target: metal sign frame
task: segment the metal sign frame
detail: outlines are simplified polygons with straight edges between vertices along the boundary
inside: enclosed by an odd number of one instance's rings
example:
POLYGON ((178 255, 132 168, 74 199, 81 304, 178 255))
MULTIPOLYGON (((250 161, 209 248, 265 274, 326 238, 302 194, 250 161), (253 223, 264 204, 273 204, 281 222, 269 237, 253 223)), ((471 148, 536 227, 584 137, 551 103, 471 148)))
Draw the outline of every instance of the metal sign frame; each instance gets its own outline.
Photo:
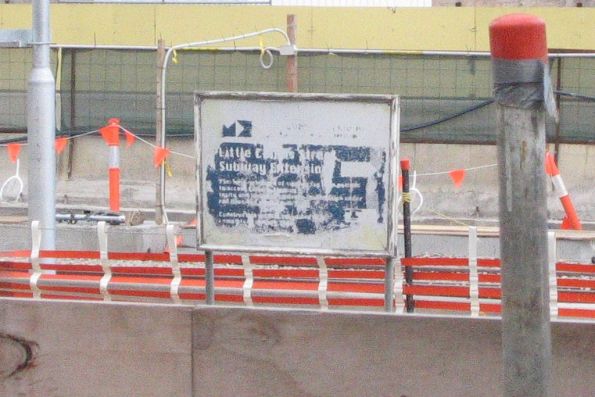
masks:
POLYGON ((397 255, 396 239, 397 235, 398 216, 396 184, 398 168, 399 116, 399 97, 390 95, 357 95, 323 94, 270 93, 254 92, 194 92, 195 144, 197 157, 196 170, 196 197, 198 226, 197 227, 197 248, 207 251, 222 251, 308 255, 393 257, 397 255), (306 247, 285 247, 235 245, 224 245, 205 242, 204 217, 208 213, 207 204, 203 198, 205 177, 203 170, 202 142, 206 131, 203 130, 201 112, 204 100, 219 100, 276 101, 288 102, 295 101, 318 101, 351 103, 384 104, 389 107, 390 117, 390 126, 387 125, 389 142, 388 147, 388 166, 386 212, 387 221, 386 232, 387 240, 385 245, 386 249, 374 250, 325 249, 306 247))

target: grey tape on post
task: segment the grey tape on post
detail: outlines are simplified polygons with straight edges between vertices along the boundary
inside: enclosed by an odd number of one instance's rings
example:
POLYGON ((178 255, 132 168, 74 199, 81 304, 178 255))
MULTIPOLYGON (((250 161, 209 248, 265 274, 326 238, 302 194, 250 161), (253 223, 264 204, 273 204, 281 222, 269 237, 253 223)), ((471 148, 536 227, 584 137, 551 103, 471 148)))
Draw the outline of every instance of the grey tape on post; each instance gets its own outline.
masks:
POLYGON ((501 105, 521 108, 524 109, 540 109, 545 108, 549 115, 557 119, 556 107, 549 72, 549 68, 547 64, 540 60, 522 60, 514 61, 498 59, 493 59, 492 63, 494 86, 494 94, 497 102, 501 105))

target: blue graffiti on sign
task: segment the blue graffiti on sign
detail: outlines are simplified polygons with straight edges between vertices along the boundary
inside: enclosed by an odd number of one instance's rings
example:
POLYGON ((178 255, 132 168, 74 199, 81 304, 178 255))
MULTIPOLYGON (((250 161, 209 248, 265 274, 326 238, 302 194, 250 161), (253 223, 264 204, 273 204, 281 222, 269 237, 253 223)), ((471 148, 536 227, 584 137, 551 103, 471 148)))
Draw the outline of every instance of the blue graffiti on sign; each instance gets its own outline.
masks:
POLYGON ((231 227, 246 227, 257 233, 279 232, 305 234, 315 234, 320 231, 337 230, 347 228, 358 222, 362 211, 375 212, 375 223, 384 223, 386 155, 383 150, 370 147, 337 145, 284 144, 280 153, 268 153, 262 144, 227 142, 220 145, 214 156, 214 161, 207 169, 207 179, 211 188, 207 195, 208 210, 218 226, 231 227))

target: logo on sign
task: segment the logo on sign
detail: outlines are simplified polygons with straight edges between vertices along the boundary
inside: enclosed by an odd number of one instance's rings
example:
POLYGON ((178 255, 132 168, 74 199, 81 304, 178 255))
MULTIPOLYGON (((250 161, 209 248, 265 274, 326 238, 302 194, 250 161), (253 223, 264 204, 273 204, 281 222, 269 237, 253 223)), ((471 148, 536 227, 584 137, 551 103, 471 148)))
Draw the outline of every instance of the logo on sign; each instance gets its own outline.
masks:
POLYGON ((247 120, 238 120, 228 126, 223 125, 222 130, 222 137, 252 137, 252 122, 247 120))

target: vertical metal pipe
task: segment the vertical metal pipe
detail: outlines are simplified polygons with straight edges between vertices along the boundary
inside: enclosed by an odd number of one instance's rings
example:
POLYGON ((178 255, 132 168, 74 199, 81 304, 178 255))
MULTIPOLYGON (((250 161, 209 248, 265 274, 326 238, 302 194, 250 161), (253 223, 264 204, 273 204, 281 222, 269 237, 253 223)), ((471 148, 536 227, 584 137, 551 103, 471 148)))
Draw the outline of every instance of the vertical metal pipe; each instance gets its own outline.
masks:
MULTIPOLYGON (((162 132, 165 114, 164 109, 164 99, 162 95, 163 74, 165 54, 165 41, 159 38, 158 43, 156 61, 156 137, 155 144, 159 147, 163 147, 164 143, 162 137, 162 132)), ((156 192, 155 221, 158 225, 163 223, 164 217, 164 208, 163 208, 165 189, 165 166, 158 167, 157 173, 156 192)))
POLYGON ((215 302, 215 296, 214 273, 214 269, 213 252, 208 249, 205 253, 205 281, 206 305, 213 305, 215 302))
MULTIPOLYGON (((399 163, 401 164, 402 180, 403 214, 404 238, 404 257, 408 258, 412 256, 411 233, 411 224, 410 201, 409 178, 410 161, 408 159, 404 159, 399 163)), ((412 294, 406 294, 405 306, 408 313, 414 312, 414 302, 412 294)), ((413 280, 413 269, 409 266, 405 266, 405 281, 406 285, 411 285, 413 280)))
MULTIPOLYGON (((76 52, 77 50, 73 48, 69 51, 71 56, 70 77, 70 131, 76 131, 76 52)), ((68 155, 67 174, 67 178, 70 180, 72 176, 73 168, 73 157, 74 153, 75 139, 73 139, 68 146, 68 155)))
MULTIPOLYGON (((297 55, 291 55, 287 57, 286 71, 287 89, 288 92, 298 92, 298 64, 297 55)), ((297 19, 296 15, 292 14, 287 14, 287 34, 291 45, 296 45, 297 25, 297 19)))
POLYGON ((55 133, 55 80, 50 68, 50 37, 49 14, 49 0, 33 0, 32 4, 33 14, 33 50, 32 69, 28 84, 27 119, 29 157, 28 170, 28 215, 30 221, 39 220, 42 228, 42 249, 55 249, 55 191, 56 161, 54 149, 55 133))
MULTIPOLYGON (((561 97, 560 92, 562 88, 561 78, 562 74, 562 58, 558 56, 557 61, 556 86, 556 90, 557 92, 555 96, 556 104, 556 108, 559 116, 560 114, 561 97)), ((555 121, 555 130, 554 153, 554 158, 556 163, 559 164, 560 139, 561 130, 560 121, 560 116, 555 121)))
POLYGON ((384 288, 384 307, 386 312, 392 312, 394 307, 394 275, 396 258, 394 256, 386 257, 384 288))
POLYGON ((520 14, 499 17, 489 25, 497 109, 498 136, 500 243, 502 266, 502 337, 503 359, 503 396, 546 397, 550 395, 551 372, 551 341, 549 317, 546 181, 544 164, 545 156, 545 144, 544 77, 547 72, 547 46, 545 42, 545 23, 536 17, 520 14))

